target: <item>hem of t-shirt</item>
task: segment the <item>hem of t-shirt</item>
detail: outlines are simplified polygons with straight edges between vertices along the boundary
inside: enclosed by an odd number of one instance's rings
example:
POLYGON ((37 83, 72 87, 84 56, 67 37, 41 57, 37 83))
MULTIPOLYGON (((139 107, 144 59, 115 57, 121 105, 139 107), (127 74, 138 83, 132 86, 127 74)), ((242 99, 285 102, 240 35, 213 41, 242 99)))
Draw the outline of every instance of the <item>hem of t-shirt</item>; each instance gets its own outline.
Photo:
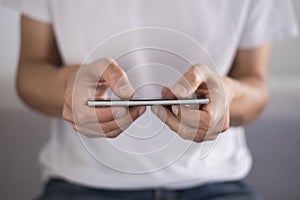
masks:
POLYGON ((27 3, 23 3, 21 10, 21 14, 34 20, 47 24, 51 24, 51 19, 48 13, 42 10, 33 4, 27 3))
POLYGON ((122 186, 117 184, 113 185, 104 185, 94 184, 88 181, 79 180, 72 176, 65 175, 53 173, 53 174, 49 173, 43 174, 43 182, 45 183, 52 179, 61 179, 66 181, 72 184, 78 185, 83 187, 87 187, 95 189, 114 190, 121 190, 125 191, 136 190, 144 190, 158 188, 162 188, 172 190, 181 190, 188 189, 205 185, 213 183, 218 183, 236 181, 242 180, 246 178, 250 171, 251 167, 246 167, 248 168, 241 171, 240 171, 233 175, 229 176, 221 176, 209 177, 205 179, 197 180, 192 180, 187 183, 187 182, 180 184, 168 185, 164 186, 160 185, 147 185, 149 186, 137 185, 133 186, 123 185, 122 186))
POLYGON ((82 177, 78 177, 78 174, 71 174, 67 172, 63 173, 56 170, 42 169, 42 179, 44 183, 45 183, 52 179, 61 179, 76 185, 97 189, 112 190, 122 190, 126 191, 135 190, 143 190, 157 188, 161 188, 173 190, 187 189, 201 186, 206 185, 212 183, 217 183, 235 181, 241 180, 245 179, 251 170, 252 164, 252 159, 251 155, 249 151, 246 152, 249 156, 243 167, 233 170, 230 174, 225 174, 213 176, 204 177, 197 179, 197 178, 182 182, 176 182, 168 184, 161 185, 157 184, 144 185, 140 184, 134 185, 122 184, 99 184, 87 179, 84 180, 82 177))

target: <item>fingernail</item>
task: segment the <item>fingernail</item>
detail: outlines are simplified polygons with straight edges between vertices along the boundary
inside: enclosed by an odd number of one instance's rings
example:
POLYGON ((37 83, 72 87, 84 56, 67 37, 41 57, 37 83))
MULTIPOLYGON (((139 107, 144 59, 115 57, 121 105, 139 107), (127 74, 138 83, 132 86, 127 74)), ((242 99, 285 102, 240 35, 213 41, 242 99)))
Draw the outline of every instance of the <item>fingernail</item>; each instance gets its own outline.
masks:
POLYGON ((120 118, 124 116, 125 116, 126 112, 126 110, 124 109, 117 111, 115 115, 117 117, 115 118, 120 118))
POLYGON ((128 95, 132 94, 133 90, 131 86, 129 85, 124 85, 118 88, 118 92, 123 95, 128 95))
POLYGON ((177 116, 179 112, 179 111, 178 107, 174 106, 172 106, 172 110, 175 115, 177 116))
POLYGON ((187 94, 187 90, 183 85, 179 84, 175 84, 172 89, 172 90, 175 94, 179 94, 183 95, 187 94))

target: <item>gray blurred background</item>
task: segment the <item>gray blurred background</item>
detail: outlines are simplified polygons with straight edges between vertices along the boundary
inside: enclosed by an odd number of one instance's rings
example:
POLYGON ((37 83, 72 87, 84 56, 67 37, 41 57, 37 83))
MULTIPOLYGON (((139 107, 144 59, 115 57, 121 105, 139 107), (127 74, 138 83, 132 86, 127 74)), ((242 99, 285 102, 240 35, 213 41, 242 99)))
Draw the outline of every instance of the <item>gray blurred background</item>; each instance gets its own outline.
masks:
MULTIPOLYGON (((261 118, 256 122, 247 127, 247 132, 248 142, 254 157, 254 166, 252 171, 247 179, 255 188, 259 192, 264 196, 266 200, 300 200, 300 194, 300 74, 300 39, 298 38, 274 44, 270 65, 270 75, 269 82, 271 93, 270 103, 261 118)), ((0 121, 0 199, 33 199, 41 192, 42 186, 39 167, 37 163, 37 155, 39 150, 48 138, 49 132, 49 119, 46 117, 30 110, 19 101, 14 88, 14 83, 20 39, 19 38, 19 16, 17 12, 9 9, 0 7, 0 121)), ((294 1, 294 5, 299 22, 300 20, 300 1, 294 1)))

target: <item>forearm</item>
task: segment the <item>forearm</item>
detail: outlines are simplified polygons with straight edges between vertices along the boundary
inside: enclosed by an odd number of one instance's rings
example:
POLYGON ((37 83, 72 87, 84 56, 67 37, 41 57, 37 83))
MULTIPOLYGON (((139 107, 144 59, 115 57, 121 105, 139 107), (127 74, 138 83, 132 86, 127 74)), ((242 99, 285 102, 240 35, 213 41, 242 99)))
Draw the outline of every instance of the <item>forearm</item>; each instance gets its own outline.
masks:
POLYGON ((262 80, 258 78, 252 77, 247 77, 239 79, 234 79, 228 76, 223 78, 225 87, 228 87, 230 98, 230 126, 238 126, 247 124, 252 121, 256 119, 261 113, 265 107, 268 101, 269 94, 267 85, 265 80, 262 80))
POLYGON ((63 106, 64 98, 64 94, 66 82, 70 75, 75 73, 78 67, 74 66, 70 67, 58 67, 51 64, 45 63, 31 62, 22 63, 23 66, 19 68, 17 80, 17 90, 19 95, 24 102, 28 105, 34 109, 46 114, 53 116, 61 116, 63 106))

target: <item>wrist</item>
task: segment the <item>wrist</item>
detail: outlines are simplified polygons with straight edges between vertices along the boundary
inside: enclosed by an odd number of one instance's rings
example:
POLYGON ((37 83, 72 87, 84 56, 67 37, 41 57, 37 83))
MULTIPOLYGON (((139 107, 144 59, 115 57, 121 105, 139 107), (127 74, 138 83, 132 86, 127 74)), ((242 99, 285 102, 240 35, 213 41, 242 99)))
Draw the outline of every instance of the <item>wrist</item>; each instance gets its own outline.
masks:
POLYGON ((227 102, 227 103, 230 107, 231 104, 234 100, 236 98, 234 90, 235 87, 234 80, 227 76, 223 76, 222 79, 223 83, 223 87, 227 102))
POLYGON ((79 65, 73 65, 71 66, 65 66, 59 69, 59 79, 63 84, 64 89, 65 91, 67 87, 70 82, 75 80, 75 77, 79 69, 79 65))

